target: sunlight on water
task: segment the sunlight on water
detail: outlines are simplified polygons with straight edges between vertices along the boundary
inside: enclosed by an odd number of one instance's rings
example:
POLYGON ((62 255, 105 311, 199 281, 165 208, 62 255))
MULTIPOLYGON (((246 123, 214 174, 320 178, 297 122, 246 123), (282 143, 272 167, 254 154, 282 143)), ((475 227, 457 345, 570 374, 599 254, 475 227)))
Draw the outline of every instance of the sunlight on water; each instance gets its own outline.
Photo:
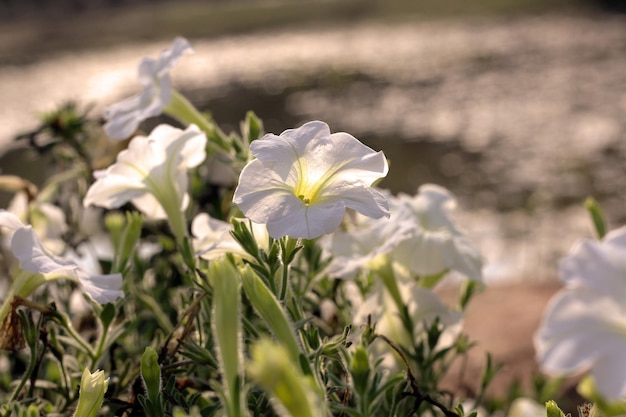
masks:
MULTIPOLYGON (((624 189, 626 82, 626 25, 618 17, 599 21, 590 18, 548 17, 493 21, 423 23, 393 26, 359 25, 315 31, 299 30, 209 40, 189 39, 197 53, 183 58, 173 71, 174 84, 197 94, 195 98, 218 113, 223 102, 243 109, 240 114, 229 114, 237 121, 250 106, 266 120, 268 128, 281 130, 310 119, 324 119, 335 130, 345 130, 386 151, 391 160, 390 187, 397 191, 414 192, 416 186, 427 181, 440 181, 459 196, 463 219, 473 219, 468 231, 481 245, 487 257, 488 280, 554 277, 556 259, 568 250, 576 237, 590 233, 582 202, 586 194, 598 194, 611 219, 625 220, 623 199, 611 194, 624 189), (413 154, 387 152, 387 145, 418 143, 413 154), (275 109, 263 102, 271 97, 281 104, 275 109), (243 90, 260 100, 248 105, 243 90)), ((155 56, 170 43, 164 42, 130 43, 118 48, 55 56, 32 65, 0 68, 0 90, 5 103, 0 108, 0 145, 6 147, 12 136, 37 125, 33 113, 44 112, 69 99, 95 104, 95 115, 105 106, 139 90, 135 71, 141 56, 155 56)))

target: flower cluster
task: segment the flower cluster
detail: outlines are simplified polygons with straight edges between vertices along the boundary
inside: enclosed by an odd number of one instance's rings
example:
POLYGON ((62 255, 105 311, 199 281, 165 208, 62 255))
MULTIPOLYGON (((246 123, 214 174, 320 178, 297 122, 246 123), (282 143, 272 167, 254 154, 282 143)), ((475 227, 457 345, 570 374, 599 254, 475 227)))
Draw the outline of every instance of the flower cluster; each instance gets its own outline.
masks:
MULTIPOLYGON (((0 226, 8 230, 7 241, 16 265, 8 271, 12 277, 0 314, 11 334, 21 331, 33 358, 21 382, 13 383, 7 402, 22 414, 29 412, 23 393, 42 410, 94 417, 104 408, 110 415, 203 416, 292 415, 318 417, 333 415, 452 415, 459 409, 457 399, 443 394, 442 382, 453 361, 470 346, 462 332, 463 313, 473 290, 482 284, 482 255, 453 219, 456 202, 451 192, 434 184, 421 185, 416 195, 393 195, 377 187, 390 170, 386 157, 345 132, 333 132, 323 121, 311 121, 278 134, 264 133, 261 121, 249 112, 239 132, 225 133, 172 88, 169 70, 192 47, 181 37, 157 59, 145 58, 138 69, 144 92, 106 109, 104 131, 118 141, 119 154, 108 156, 108 168, 83 136, 57 144, 64 159, 73 154, 74 171, 53 176, 45 191, 30 188, 27 201, 12 206, 34 225, 30 226, 8 211, 0 210, 0 226), (451 273, 464 278, 459 304, 447 305, 437 294, 437 285, 451 273), (94 302, 89 312, 76 308, 74 287, 59 285, 42 294, 34 291, 45 282, 59 279, 73 281, 94 302), (217 158, 239 177, 236 185, 214 180, 207 157, 217 158), (142 120, 163 113, 175 117, 182 127, 159 124, 147 135, 136 132, 142 120), (93 269, 84 267, 79 255, 88 252, 93 269), (83 373, 77 397, 76 378, 83 373), (97 241, 113 248, 106 253, 97 241), (34 231, 42 230, 43 243, 34 231), (53 252, 43 247, 50 240, 53 252)), ((476 389, 480 400, 489 382, 487 375, 476 389)))

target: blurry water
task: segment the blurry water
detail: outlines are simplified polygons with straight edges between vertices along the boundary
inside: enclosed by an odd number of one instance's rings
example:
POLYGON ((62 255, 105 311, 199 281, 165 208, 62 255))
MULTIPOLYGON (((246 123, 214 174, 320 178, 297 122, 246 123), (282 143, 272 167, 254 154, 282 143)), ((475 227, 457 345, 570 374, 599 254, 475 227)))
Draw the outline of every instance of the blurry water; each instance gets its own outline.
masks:
MULTIPOLYGON (((450 188, 459 198, 459 218, 486 253, 488 280, 543 279, 556 275, 556 259, 566 252, 576 238, 589 234, 588 220, 580 204, 591 193, 600 199, 615 227, 626 220, 624 206, 626 138, 626 22, 622 17, 548 17, 487 21, 425 23, 396 25, 352 25, 317 31, 304 30, 207 40, 190 39, 197 53, 184 58, 173 72, 175 84, 201 106, 212 111, 217 121, 231 130, 250 108, 265 120, 267 130, 277 133, 310 119, 323 119, 335 130, 346 130, 376 149, 383 149, 391 161, 390 177, 382 184, 396 192, 414 192, 423 182, 437 182, 450 188)), ((68 98, 95 103, 96 111, 124 96, 137 91, 136 65, 142 56, 155 55, 170 44, 168 40, 157 43, 128 43, 118 48, 60 55, 30 66, 0 67, 0 90, 4 103, 0 108, 0 138, 5 145, 13 134, 35 125, 33 113, 48 110, 68 98)))

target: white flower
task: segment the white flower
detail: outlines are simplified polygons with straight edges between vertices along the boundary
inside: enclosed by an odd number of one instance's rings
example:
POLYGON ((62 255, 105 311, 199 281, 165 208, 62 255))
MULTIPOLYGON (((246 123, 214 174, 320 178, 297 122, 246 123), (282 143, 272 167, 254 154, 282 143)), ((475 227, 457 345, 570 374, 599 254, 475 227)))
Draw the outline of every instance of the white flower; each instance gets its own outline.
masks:
POLYGON ((58 279, 69 279, 78 283, 84 292, 90 296, 94 301, 101 303, 110 303, 123 296, 123 292, 120 289, 122 285, 122 274, 102 275, 90 275, 71 261, 49 255, 42 245, 31 226, 26 226, 14 215, 4 210, 0 210, 0 226, 8 228, 12 233, 10 240, 10 249, 19 262, 20 269, 28 273, 20 275, 13 284, 13 295, 26 297, 40 285, 48 281, 58 279))
POLYGON ((138 74, 139 80, 143 87, 143 91, 139 94, 109 107, 105 110, 104 116, 107 122, 104 126, 106 133, 113 139, 125 139, 132 135, 143 120, 161 114, 163 108, 170 103, 172 96, 172 90, 169 72, 175 63, 181 58, 184 53, 193 51, 187 40, 178 36, 173 42, 171 48, 161 53, 158 59, 144 58, 139 65, 138 74))
POLYGON ((168 218, 174 230, 185 234, 181 230, 186 229, 185 225, 179 224, 182 211, 187 207, 189 200, 187 189, 187 169, 198 166, 205 158, 206 136, 195 125, 191 125, 184 131, 168 125, 159 125, 151 133, 149 137, 137 136, 131 140, 126 150, 119 153, 116 163, 105 170, 97 171, 93 175, 98 179, 89 189, 83 202, 85 206, 94 205, 110 208, 116 208, 131 201, 137 208, 149 217, 155 219, 168 218))
POLYGON ((537 356, 543 370, 551 374, 566 375, 589 371, 595 380, 597 391, 607 399, 615 399, 626 398, 626 363, 623 359, 626 346, 626 226, 606 235, 603 241, 584 240, 578 243, 567 257, 560 261, 560 275, 566 286, 550 302, 544 316, 543 322, 534 339, 537 356))
POLYGON ((412 222, 394 221, 398 218, 393 211, 390 219, 383 218, 372 220, 368 219, 358 223, 354 229, 346 231, 337 231, 327 236, 323 237, 320 243, 322 247, 333 259, 326 272, 333 277, 352 278, 361 270, 376 262, 377 258, 388 254, 402 242, 410 237, 413 231, 412 222))
POLYGON ((450 213, 456 206, 456 201, 453 195, 446 189, 440 186, 432 184, 425 184, 420 187, 416 196, 412 197, 401 195, 396 199, 391 201, 392 219, 396 217, 397 221, 410 222, 414 225, 413 234, 407 239, 402 242, 393 250, 392 257, 394 261, 404 266, 413 273, 422 276, 434 275, 449 270, 457 271, 474 281, 482 282, 482 256, 478 250, 455 226, 450 218, 450 213))
POLYGON ((22 191, 15 194, 8 207, 8 211, 14 214, 23 222, 29 222, 46 247, 52 254, 60 254, 65 250, 66 245, 62 238, 68 229, 64 213, 60 208, 52 204, 36 199, 30 202, 27 193, 22 191))
MULTIPOLYGON (((208 260, 212 260, 229 253, 244 257, 248 257, 248 255, 230 233, 233 229, 232 224, 211 217, 205 213, 199 213, 192 222, 191 229, 194 238, 193 245, 198 256, 208 260)), ((252 222, 252 232, 259 247, 267 251, 269 247, 269 238, 265 225, 259 224, 252 222)))
POLYGON ((233 200, 247 217, 257 223, 266 224, 270 235, 276 239, 283 236, 311 239, 333 231, 339 226, 348 207, 369 217, 378 218, 390 215, 385 197, 370 186, 374 181, 385 176, 389 170, 383 152, 375 152, 352 136, 343 132, 331 134, 328 125, 320 121, 312 121, 298 128, 284 131, 280 136, 269 134, 251 144, 250 150, 256 158, 243 168, 233 200))
POLYGON ((508 412, 506 417, 546 417, 546 406, 537 402, 536 400, 530 398, 522 397, 517 397, 511 404, 508 412))
MULTIPOLYGON (((443 331, 434 350, 439 350, 451 346, 456 340, 462 329, 463 316, 461 312, 453 310, 446 306, 434 292, 428 289, 417 286, 411 283, 398 283, 399 290, 403 301, 407 307, 414 328, 412 337, 403 325, 397 305, 387 290, 382 286, 377 286, 357 308, 353 317, 353 325, 360 326, 366 324, 370 316, 372 323, 376 323, 376 333, 381 334, 403 347, 411 349, 413 345, 426 340, 428 328, 438 319, 443 331)), ((387 356, 384 363, 388 367, 392 366, 391 357, 387 356)), ((379 347, 380 353, 389 351, 387 347, 379 347)))
POLYGON ((419 188, 417 195, 413 197, 402 194, 397 197, 389 196, 389 201, 391 214, 390 219, 358 219, 354 226, 347 224, 347 231, 336 232, 322 240, 322 247, 334 258, 327 271, 331 276, 348 277, 355 275, 360 268, 367 267, 377 257, 386 255, 396 269, 423 277, 441 274, 451 270, 457 271, 478 282, 482 281, 482 257, 477 249, 455 226, 449 217, 451 211, 455 206, 455 200, 451 193, 444 188, 433 184, 425 184, 419 188))

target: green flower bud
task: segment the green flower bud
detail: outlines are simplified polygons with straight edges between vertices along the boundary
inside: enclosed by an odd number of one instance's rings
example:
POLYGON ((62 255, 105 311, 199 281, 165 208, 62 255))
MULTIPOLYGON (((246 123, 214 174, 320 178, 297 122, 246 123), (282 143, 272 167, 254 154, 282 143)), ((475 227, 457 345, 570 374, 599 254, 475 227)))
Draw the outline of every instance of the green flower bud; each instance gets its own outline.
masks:
POLYGON ((563 412, 559 407, 555 401, 551 400, 550 400, 546 402, 546 413, 547 417, 565 417, 564 413, 563 412))
POLYGON ((145 350, 141 358, 141 375, 148 399, 154 404, 159 404, 159 398, 162 386, 161 379, 161 369, 158 363, 158 355, 155 349, 149 346, 145 350))
POLYGON ((295 417, 320 417, 325 415, 320 407, 325 402, 318 395, 311 378, 304 376, 300 370, 291 362, 289 352, 282 346, 267 339, 263 339, 253 345, 251 351, 252 359, 248 366, 248 372, 252 380, 256 382, 277 401, 272 403, 279 415, 295 417))
POLYGON ((301 351, 299 344, 293 329, 282 307, 276 298, 263 282, 259 276, 247 265, 242 271, 242 277, 243 287, 248 298, 256 311, 266 322, 274 335, 285 348, 291 359, 295 364, 299 363, 301 351))
POLYGON ((240 294, 240 278, 238 272, 228 259, 221 258, 213 261, 209 264, 208 278, 214 289, 213 308, 213 334, 215 338, 220 373, 223 378, 224 394, 228 410, 226 414, 230 417, 242 415, 241 411, 244 407, 240 395, 242 388, 241 383, 242 379, 242 365, 243 360, 239 302, 240 294))
POLYGON ((355 389, 357 393, 362 394, 366 391, 368 383, 368 379, 370 371, 370 366, 368 353, 366 348, 362 345, 358 345, 351 359, 350 366, 350 370, 354 384, 355 389))

